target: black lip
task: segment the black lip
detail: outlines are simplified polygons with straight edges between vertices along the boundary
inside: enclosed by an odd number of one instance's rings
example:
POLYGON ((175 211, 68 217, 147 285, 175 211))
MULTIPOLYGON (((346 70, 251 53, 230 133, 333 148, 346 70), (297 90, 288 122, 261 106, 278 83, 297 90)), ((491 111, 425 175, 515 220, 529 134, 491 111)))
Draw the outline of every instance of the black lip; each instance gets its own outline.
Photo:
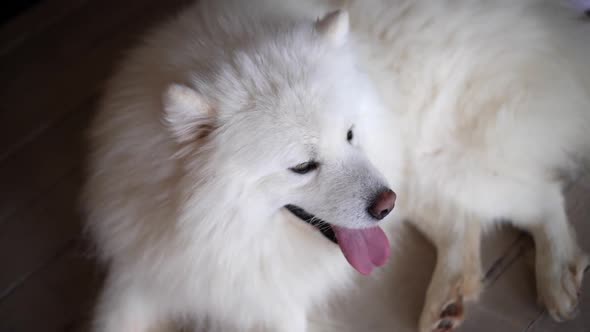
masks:
POLYGON ((331 225, 328 223, 318 218, 306 211, 302 208, 295 205, 289 204, 284 206, 288 210, 293 214, 305 222, 313 226, 319 230, 326 238, 336 244, 338 244, 337 238, 331 225))

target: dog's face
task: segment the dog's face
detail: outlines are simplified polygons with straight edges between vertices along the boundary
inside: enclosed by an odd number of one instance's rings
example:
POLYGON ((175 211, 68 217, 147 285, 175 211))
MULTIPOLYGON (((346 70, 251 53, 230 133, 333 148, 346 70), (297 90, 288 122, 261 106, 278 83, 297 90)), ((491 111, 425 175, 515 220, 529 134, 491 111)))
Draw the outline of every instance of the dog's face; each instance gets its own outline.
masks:
POLYGON ((299 27, 266 41, 262 41, 255 48, 234 54, 231 64, 220 68, 216 81, 211 85, 192 88, 175 85, 167 92, 165 102, 168 119, 178 137, 188 139, 204 139, 214 154, 207 157, 213 159, 221 175, 240 182, 252 210, 277 212, 285 208, 309 223, 323 222, 349 229, 371 228, 393 209, 395 197, 383 177, 369 161, 363 149, 363 138, 372 134, 366 120, 375 115, 382 107, 367 78, 359 71, 347 44, 348 20, 337 13, 307 27, 299 27), (197 116, 195 109, 202 110, 197 116), (194 133, 196 127, 201 133, 194 133))

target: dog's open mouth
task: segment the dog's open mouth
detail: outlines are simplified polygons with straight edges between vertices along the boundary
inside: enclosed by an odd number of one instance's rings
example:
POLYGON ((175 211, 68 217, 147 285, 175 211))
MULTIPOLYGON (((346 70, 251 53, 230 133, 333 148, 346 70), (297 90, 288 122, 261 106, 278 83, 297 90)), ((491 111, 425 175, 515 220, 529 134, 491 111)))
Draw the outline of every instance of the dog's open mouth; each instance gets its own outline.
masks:
POLYGON ((309 213, 303 209, 297 206, 289 204, 284 207, 300 219, 316 228, 328 239, 334 243, 338 245, 338 241, 331 225, 309 213))
POLYGON ((295 205, 289 204, 284 207, 300 219, 316 228, 328 239, 339 246, 348 262, 358 271, 362 274, 367 275, 371 273, 375 268, 384 265, 390 254, 390 247, 389 242, 384 232, 377 226, 369 228, 357 229, 348 228, 332 225, 325 221, 316 217, 302 208, 295 205))

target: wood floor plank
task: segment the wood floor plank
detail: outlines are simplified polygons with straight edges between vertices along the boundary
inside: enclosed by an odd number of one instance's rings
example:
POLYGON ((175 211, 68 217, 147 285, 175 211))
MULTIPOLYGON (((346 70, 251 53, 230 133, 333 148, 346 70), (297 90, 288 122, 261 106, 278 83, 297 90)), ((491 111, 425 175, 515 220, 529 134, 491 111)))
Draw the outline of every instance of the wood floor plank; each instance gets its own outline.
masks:
POLYGON ((51 128, 0 165, 0 181, 3 189, 0 193, 0 232, 4 232, 3 226, 13 214, 26 207, 35 199, 42 199, 46 195, 46 191, 66 174, 76 167, 80 167, 85 153, 85 144, 84 133, 94 112, 97 99, 91 99, 86 102, 79 111, 68 115, 57 125, 51 128))
POLYGON ((24 285, 9 297, 0 302, 0 331, 13 332, 79 332, 86 331, 86 324, 89 319, 102 278, 102 274, 96 270, 95 265, 85 257, 84 252, 76 248, 70 248, 66 252, 41 271, 34 276, 24 285))
POLYGON ((89 0, 52 0, 50 1, 41 1, 4 24, 0 30, 0 57, 8 53, 34 35, 40 33, 73 11, 87 4, 89 0))
POLYGON ((71 13, 41 33, 34 36, 0 58, 0 98, 3 102, 0 106, 0 123, 11 124, 0 132, 0 161, 6 158, 32 139, 40 132, 49 127, 66 112, 72 111, 91 96, 100 92, 105 81, 110 75, 115 64, 121 59, 123 51, 135 44, 146 29, 155 23, 166 18, 188 0, 173 0, 164 2, 155 0, 143 1, 124 1, 107 0, 103 1, 92 1, 71 13))
MULTIPOLYGON (((81 221, 78 206, 81 178, 79 170, 70 172, 61 182, 56 185, 41 199, 24 211, 11 218, 2 228, 0 235, 0 265, 3 267, 0 272, 0 299, 8 295, 21 285, 33 274, 41 268, 74 239, 80 237, 81 221)), ((65 269, 64 274, 70 273, 65 269)))

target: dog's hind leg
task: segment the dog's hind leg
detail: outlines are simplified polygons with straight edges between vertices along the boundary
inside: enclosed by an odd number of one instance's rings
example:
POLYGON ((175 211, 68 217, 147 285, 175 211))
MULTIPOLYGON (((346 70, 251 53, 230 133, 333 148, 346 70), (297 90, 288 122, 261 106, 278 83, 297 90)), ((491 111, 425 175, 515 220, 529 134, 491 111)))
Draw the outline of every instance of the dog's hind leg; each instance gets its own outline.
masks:
POLYGON ((416 227, 434 244, 437 250, 437 263, 429 286, 420 320, 420 332, 446 332, 451 331, 460 325, 464 318, 464 301, 474 300, 478 298, 481 290, 481 281, 482 277, 480 252, 481 226, 477 220, 470 221, 465 218, 457 218, 453 220, 420 221, 415 223, 416 227))
POLYGON ((497 219, 501 217, 512 221, 514 225, 530 232, 534 238, 536 249, 536 259, 535 266, 539 301, 544 305, 555 320, 560 321, 573 318, 577 312, 578 298, 584 272, 588 264, 588 257, 579 249, 574 232, 568 221, 562 187, 559 182, 545 179, 540 181, 533 181, 533 177, 525 180, 514 181, 514 177, 503 177, 499 176, 492 182, 478 184, 473 187, 486 188, 487 195, 482 194, 479 200, 475 199, 474 202, 485 201, 485 205, 479 205, 481 214, 491 219, 497 219))
POLYGON ((560 321, 571 319, 578 313, 578 299, 584 272, 588 265, 588 258, 578 247, 574 231, 569 224, 565 208, 565 199, 559 185, 555 184, 544 185, 529 196, 530 199, 521 201, 518 207, 515 207, 514 215, 511 219, 515 225, 528 230, 534 238, 536 250, 536 260, 535 265, 538 297, 540 303, 544 305, 555 320, 560 321))

